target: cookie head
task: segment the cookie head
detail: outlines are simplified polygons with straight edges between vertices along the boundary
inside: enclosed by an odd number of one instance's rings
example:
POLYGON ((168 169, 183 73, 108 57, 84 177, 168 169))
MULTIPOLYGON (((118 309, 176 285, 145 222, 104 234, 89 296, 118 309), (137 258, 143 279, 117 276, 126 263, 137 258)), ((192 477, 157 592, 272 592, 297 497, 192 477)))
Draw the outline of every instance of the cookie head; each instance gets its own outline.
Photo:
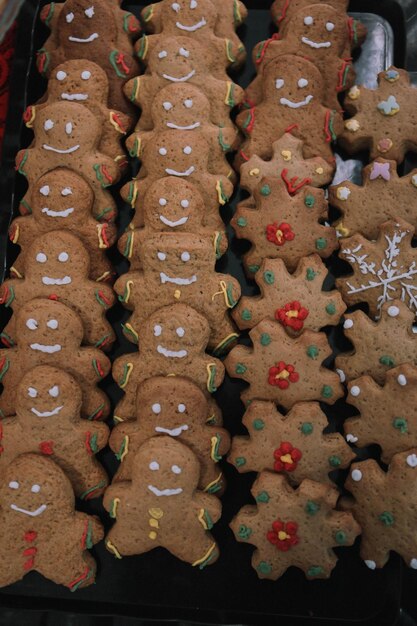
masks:
POLYGON ((209 30, 213 31, 216 24, 217 11, 210 0, 181 0, 171 3, 170 7, 162 13, 162 22, 164 27, 170 26, 175 28, 175 31, 180 35, 186 33, 198 33, 209 30))
POLYGON ((35 286, 40 285, 51 289, 51 294, 59 294, 60 288, 72 286, 81 280, 87 280, 89 271, 89 254, 80 240, 74 235, 68 231, 54 231, 50 233, 46 233, 33 242, 28 249, 27 258, 27 268, 25 274, 26 278, 35 286))
POLYGON ((160 234, 149 238, 143 246, 143 260, 144 271, 156 274, 161 285, 170 285, 174 288, 186 287, 195 284, 204 284, 204 272, 210 272, 213 266, 213 245, 209 239, 190 234, 160 234))
POLYGON ((210 123, 210 102, 202 91, 192 84, 180 84, 174 85, 170 85, 162 90, 155 98, 153 105, 155 124, 158 128, 178 130, 194 130, 201 127, 204 122, 210 123))
POLYGON ((98 102, 107 105, 109 86, 107 76, 103 69, 91 61, 74 59, 66 62, 55 68, 50 77, 48 85, 48 89, 49 99, 83 103, 87 102, 98 102))
POLYGON ((76 159, 95 148, 102 131, 98 120, 94 114, 82 105, 77 103, 57 102, 42 108, 34 121, 34 127, 36 138, 36 144, 43 155, 70 156, 76 159))
POLYGON ((344 50, 348 37, 347 18, 344 12, 338 12, 333 7, 316 4, 306 7, 295 14, 291 20, 289 27, 289 31, 292 37, 296 38, 299 45, 300 52, 304 51, 308 55, 313 58, 315 54, 322 52, 327 53, 333 57, 344 50))
POLYGON ((16 315, 16 334, 19 348, 42 356, 58 354, 66 350, 72 351, 74 356, 81 343, 84 331, 81 319, 74 311, 60 302, 54 300, 37 298, 31 300, 21 307, 16 315))
POLYGON ((265 81, 264 85, 265 93, 265 99, 288 110, 299 111, 309 110, 312 103, 320 103, 322 98, 323 86, 323 82, 319 70, 310 62, 300 57, 296 57, 291 55, 285 55, 270 62, 265 69, 265 81), (292 68, 289 74, 289 68, 292 68))
POLYGON ((78 56, 85 51, 86 55, 89 57, 94 54, 94 50, 100 49, 104 41, 107 48, 116 46, 117 30, 112 10, 111 3, 103 2, 92 2, 92 0, 68 0, 62 10, 58 22, 58 30, 61 44, 67 51, 72 50, 78 56))
POLYGON ((146 488, 147 492, 159 498, 181 496, 191 496, 197 487, 199 476, 199 464, 197 458, 190 449, 174 439, 167 437, 158 437, 149 440, 142 445, 136 455, 133 470, 133 482, 140 483, 146 488))
POLYGON ((183 179, 175 177, 166 177, 155 182, 148 190, 145 197, 145 223, 151 228, 156 231, 165 231, 174 232, 183 230, 188 231, 193 230, 197 225, 201 225, 204 211, 204 202, 199 190, 190 183, 183 179))
POLYGON ((94 197, 93 191, 86 181, 72 171, 64 168, 60 168, 47 173, 38 180, 32 191, 32 211, 35 219, 50 229, 54 228, 58 229, 66 227, 67 223, 79 221, 83 224, 91 213, 94 197))
POLYGON ((193 78, 199 71, 203 62, 204 54, 200 45, 189 38, 183 37, 176 37, 174 38, 162 38, 161 42, 155 46, 150 55, 148 66, 151 74, 156 74, 169 83, 185 83, 193 78))
POLYGON ((151 142, 145 149, 145 157, 147 165, 147 170, 154 176, 160 178, 167 176, 173 176, 187 178, 198 172, 207 168, 209 151, 209 147, 207 142, 202 135, 197 136, 193 131, 182 131, 178 137, 170 131, 165 131, 158 134, 154 142, 151 142))
POLYGON ((55 420, 71 420, 79 416, 82 398, 81 389, 73 377, 65 371, 49 366, 42 365, 32 369, 24 375, 17 388, 16 400, 17 412, 20 420, 24 420, 25 425, 29 427, 43 424, 55 420))

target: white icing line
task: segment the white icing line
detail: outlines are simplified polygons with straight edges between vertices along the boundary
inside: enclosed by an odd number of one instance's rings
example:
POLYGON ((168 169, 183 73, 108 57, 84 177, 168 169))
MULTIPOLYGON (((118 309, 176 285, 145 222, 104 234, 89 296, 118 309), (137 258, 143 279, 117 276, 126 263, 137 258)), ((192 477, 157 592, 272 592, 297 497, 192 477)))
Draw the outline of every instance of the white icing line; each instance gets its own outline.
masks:
POLYGON ((89 43, 93 41, 98 38, 99 38, 99 34, 97 33, 92 33, 89 37, 84 39, 82 38, 78 38, 73 36, 69 36, 68 38, 71 42, 80 43, 89 43))
POLYGON ((52 147, 54 146, 50 146, 47 144, 43 144, 43 149, 54 152, 60 154, 70 154, 76 151, 80 148, 80 145, 73 146, 73 147, 66 150, 63 150, 52 147))
POLYGON ((301 107, 306 106, 310 103, 313 98, 313 95, 309 95, 302 101, 296 102, 289 100, 286 98, 281 98, 280 101, 281 104, 290 108, 296 109, 301 107))
POLYGON ((173 77, 169 75, 165 74, 161 75, 166 79, 172 82, 185 82, 187 81, 195 75, 195 70, 193 70, 188 74, 180 78, 173 77))
POLYGON ((184 172, 179 172, 175 170, 168 168, 165 169, 165 172, 169 175, 180 177, 185 177, 189 176, 193 174, 195 170, 195 166, 191 166, 184 172))
POLYGON ((181 226, 187 222, 189 218, 187 217, 180 218, 179 220, 175 221, 173 221, 169 220, 162 215, 160 215, 159 218, 162 223, 169 227, 174 228, 177 226, 181 226))
POLYGON ((34 511, 30 511, 25 509, 23 509, 14 504, 11 504, 10 507, 14 511, 22 513, 31 517, 36 517, 40 515, 46 510, 47 506, 47 505, 44 504, 34 511))
POLYGON ((39 417, 51 417, 58 414, 62 410, 63 406, 59 406, 54 409, 55 410, 43 412, 38 411, 36 408, 31 408, 32 412, 39 417))
POLYGON ((168 122, 167 121, 166 126, 171 129, 184 131, 187 130, 193 130, 200 127, 200 122, 196 122, 193 124, 186 126, 180 126, 174 123, 168 122))
POLYGON ((42 213, 45 213, 47 216, 52 217, 60 217, 65 218, 69 216, 70 214, 74 212, 74 208, 70 208, 60 211, 56 211, 50 210, 50 209, 46 207, 42 209, 42 213))
POLYGON ((185 424, 173 429, 167 429, 159 426, 155 427, 155 431, 161 433, 167 434, 170 436, 176 437, 181 435, 183 431, 184 431, 188 430, 189 426, 185 424))
POLYGON ((181 30, 183 30, 187 32, 194 32, 199 29, 203 27, 207 24, 207 23, 204 17, 200 21, 191 26, 186 26, 179 22, 176 22, 176 27, 181 30))
POLYGON ((45 353, 49 353, 50 354, 55 353, 61 351, 62 347, 62 346, 58 344, 52 345, 47 345, 36 343, 30 344, 31 349, 45 353))
POLYGON ((303 36, 301 39, 302 42, 307 45, 313 48, 318 49, 323 48, 327 48, 331 47, 331 42, 327 41, 327 42, 318 43, 313 41, 308 38, 303 36))
POLYGON ((170 277, 163 272, 161 272, 160 275, 161 284, 170 283, 184 286, 193 284, 193 283, 197 282, 197 275, 193 275, 192 277, 188 278, 182 278, 170 277))
POLYGON ((71 284, 72 280, 70 276, 66 276, 63 278, 58 278, 42 277, 42 283, 45 285, 59 285, 57 286, 71 284))
POLYGON ((187 350, 172 351, 158 344, 157 348, 157 352, 162 355, 168 358, 183 358, 187 356, 188 354, 187 350))
POLYGON ((166 489, 160 490, 156 487, 152 485, 148 485, 148 489, 155 495, 159 497, 162 496, 172 496, 179 495, 183 490, 182 488, 172 489, 166 489))
POLYGON ((61 99, 71 101, 83 101, 87 100, 89 96, 86 94, 77 93, 75 94, 62 93, 61 95, 61 99))

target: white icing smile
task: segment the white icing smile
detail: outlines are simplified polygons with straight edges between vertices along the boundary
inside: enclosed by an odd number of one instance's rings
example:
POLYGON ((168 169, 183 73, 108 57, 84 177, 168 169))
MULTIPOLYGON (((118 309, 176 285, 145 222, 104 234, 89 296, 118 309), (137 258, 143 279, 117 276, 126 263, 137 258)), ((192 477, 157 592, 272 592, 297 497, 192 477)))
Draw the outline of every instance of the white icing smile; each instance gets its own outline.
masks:
POLYGON ((61 95, 61 99, 71 101, 84 101, 88 99, 88 94, 75 93, 75 94, 62 93, 61 95))
POLYGON ((155 427, 155 431, 159 433, 162 433, 170 435, 168 436, 176 437, 180 436, 182 432, 187 431, 189 427, 187 426, 189 425, 185 424, 173 429, 168 429, 161 427, 155 427))
POLYGON ((63 406, 59 406, 57 407, 51 411, 41 412, 34 408, 31 408, 31 410, 36 416, 41 417, 51 417, 58 414, 62 410, 63 406))
POLYGON ((180 78, 173 77, 169 75, 165 74, 161 75, 166 79, 172 82, 186 82, 192 78, 195 74, 195 70, 193 70, 188 74, 180 78))
POLYGON ((31 517, 36 517, 40 515, 46 510, 47 506, 47 505, 44 504, 34 511, 31 511, 21 508, 14 504, 11 504, 10 507, 13 511, 19 512, 31 517))
POLYGON ((172 496, 179 495, 183 490, 182 488, 170 489, 165 489, 161 490, 156 487, 152 485, 148 485, 148 489, 155 495, 159 497, 162 496, 172 496))
POLYGON ((47 216, 52 217, 60 217, 65 218, 67 217, 74 212, 74 208, 70 208, 60 211, 54 211, 50 209, 46 207, 42 209, 42 213, 45 213, 47 216))
POLYGON ((189 218, 188 217, 184 217, 179 219, 175 221, 168 220, 165 216, 161 215, 159 217, 163 224, 172 228, 183 225, 187 222, 189 218))
POLYGON ((194 32, 199 29, 203 27, 207 24, 207 23, 204 17, 200 21, 191 26, 187 26, 180 23, 181 22, 176 22, 176 27, 181 30, 183 30, 187 32, 194 32))
POLYGON ((157 352, 162 355, 168 358, 183 358, 187 356, 188 352, 185 350, 173 351, 166 348, 158 344, 157 348, 157 352))
POLYGON ((70 276, 66 276, 62 278, 60 278, 42 277, 42 283, 45 285, 59 285, 57 286, 71 284, 72 280, 70 276))
POLYGON ((296 109, 301 107, 306 106, 310 103, 313 98, 313 96, 312 95, 308 95, 304 100, 297 102, 292 101, 287 99, 288 98, 282 98, 280 99, 280 103, 284 106, 288 106, 288 107, 296 109))
POLYGON ((324 48, 328 48, 331 46, 331 42, 327 41, 328 42, 320 42, 322 43, 315 42, 306 37, 303 36, 301 39, 302 43, 303 43, 313 48, 317 49, 324 48))
POLYGON ((69 41, 76 43, 89 43, 99 38, 99 34, 97 33, 92 33, 89 37, 84 39, 71 36, 68 37, 69 41))
POLYGON ((179 172, 170 168, 165 168, 165 172, 169 175, 180 177, 186 177, 191 175, 195 172, 195 168, 194 166, 190 166, 187 170, 183 172, 179 172))
POLYGON ((193 275, 189 278, 182 278, 170 277, 163 272, 161 272, 160 275, 161 284, 170 283, 184 286, 194 284, 192 283, 197 282, 197 276, 193 275))
POLYGON ((166 126, 171 129, 180 130, 184 131, 185 130, 193 130, 200 127, 200 122, 196 122, 190 125, 186 126, 180 126, 174 123, 168 122, 167 121, 166 126))
POLYGON ((54 147, 47 144, 43 144, 43 149, 54 152, 60 154, 70 154, 76 151, 80 148, 80 145, 76 145, 70 148, 65 150, 54 148, 54 147))
POLYGON ((36 343, 30 344, 31 349, 45 353, 49 353, 50 354, 55 353, 61 351, 62 347, 62 346, 58 344, 52 345, 47 345, 36 343))

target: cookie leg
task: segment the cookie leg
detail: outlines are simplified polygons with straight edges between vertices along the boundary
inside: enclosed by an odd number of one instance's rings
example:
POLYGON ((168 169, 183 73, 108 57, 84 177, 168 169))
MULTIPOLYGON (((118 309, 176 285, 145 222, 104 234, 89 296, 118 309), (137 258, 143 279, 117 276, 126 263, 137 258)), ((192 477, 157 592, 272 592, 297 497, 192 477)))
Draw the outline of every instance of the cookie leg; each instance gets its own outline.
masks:
POLYGON ((48 558, 47 562, 42 564, 38 569, 39 573, 58 584, 64 585, 74 592, 81 588, 87 587, 95 582, 96 571, 97 567, 94 558, 87 552, 77 555, 69 555, 69 559, 65 561, 65 554, 58 555, 59 561, 48 558))
POLYGON ((158 546, 160 544, 156 544, 154 539, 149 538, 147 534, 138 529, 135 537, 129 536, 119 531, 117 522, 109 532, 105 540, 105 544, 108 551, 112 553, 118 560, 126 556, 139 555, 148 552, 158 546))
POLYGON ((218 546, 211 536, 207 534, 203 529, 193 526, 188 534, 185 529, 175 545, 167 547, 172 554, 183 561, 190 563, 193 567, 197 567, 202 570, 208 565, 214 563, 217 559, 219 555, 218 546))

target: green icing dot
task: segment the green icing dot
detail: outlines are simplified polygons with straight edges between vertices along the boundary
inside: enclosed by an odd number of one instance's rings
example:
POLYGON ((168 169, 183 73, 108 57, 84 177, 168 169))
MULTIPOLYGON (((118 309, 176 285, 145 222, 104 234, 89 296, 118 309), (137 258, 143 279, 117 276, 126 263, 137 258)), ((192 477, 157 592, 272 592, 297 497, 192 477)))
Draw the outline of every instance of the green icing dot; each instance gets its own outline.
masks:
POLYGON ((243 539, 247 540, 252 533, 252 529, 244 525, 240 525, 238 532, 238 536, 243 539))
POLYGON ((398 417, 393 420, 393 424, 394 428, 400 431, 400 433, 405 434, 408 432, 408 424, 406 419, 398 417))
POLYGON ((320 505, 312 500, 308 500, 306 506, 305 505, 305 510, 308 515, 314 516, 320 509, 320 505))
POLYGON ((261 195, 266 196, 270 195, 271 194, 271 190, 269 185, 265 184, 266 185, 263 185, 260 191, 261 195))
POLYGON ((329 459, 329 463, 332 467, 336 468, 340 466, 341 464, 341 459, 337 456, 330 456, 329 459))
POLYGON ((313 424, 309 422, 306 422, 301 425, 300 429, 303 435, 308 435, 312 434, 313 430, 313 424))
POLYGON ((245 218, 241 217, 237 219, 237 222, 238 226, 243 227, 245 227, 247 224, 247 220, 245 218))
POLYGON ((313 281, 317 275, 318 273, 311 268, 308 268, 306 273, 306 277, 307 281, 313 281))
POLYGON ((304 201, 306 206, 310 208, 314 207, 315 203, 315 197, 309 194, 305 197, 304 201))
POLYGON ((324 573, 324 569, 320 566, 314 566, 310 568, 309 568, 307 572, 307 575, 310 577, 316 577, 324 573))
POLYGON ((335 533, 335 538, 336 542, 340 545, 344 545, 347 539, 346 535, 347 534, 343 531, 340 530, 335 533))
POLYGON ((248 267, 249 272, 254 274, 258 272, 260 268, 260 266, 258 265, 252 265, 248 267))
POLYGON ((315 243, 317 251, 318 250, 324 250, 327 246, 327 240, 324 238, 318 238, 315 243))
POLYGON ((383 365, 389 367, 395 367, 395 362, 393 358, 387 355, 382 355, 384 356, 380 357, 379 362, 383 365))
POLYGON ((270 564, 264 561, 262 561, 258 564, 257 568, 260 573, 265 574, 269 574, 272 570, 272 568, 270 564))
POLYGON ((265 503, 269 502, 270 497, 268 493, 265 491, 261 491, 256 497, 256 501, 261 503, 265 503))
POLYGON ((262 333, 260 340, 262 346, 267 346, 271 343, 271 339, 270 335, 266 333, 262 333))
POLYGON ((238 456, 236 460, 235 461, 237 467, 241 467, 244 465, 246 465, 246 460, 244 456, 238 456))
POLYGON ((385 526, 390 526, 394 524, 394 517, 391 512, 385 511, 377 517, 385 526))
POLYGON ((332 387, 328 385, 324 385, 322 389, 321 394, 324 398, 331 398, 333 395, 333 391, 332 387))
POLYGON ((251 312, 247 309, 244 309, 241 313, 241 318, 246 321, 250 321, 252 317, 252 316, 251 312))
POLYGON ((336 312, 336 307, 334 303, 332 302, 333 303, 329 303, 326 307, 326 312, 330 315, 334 315, 336 312))
POLYGON ((265 271, 263 276, 266 283, 271 285, 272 284, 274 283, 275 279, 274 273, 271 271, 265 271))
POLYGON ((243 374, 247 371, 247 367, 243 364, 242 363, 238 363, 235 370, 237 374, 243 374))
POLYGON ((263 429, 265 425, 263 420, 261 419, 255 419, 253 423, 253 425, 254 429, 258 431, 263 429))
POLYGON ((307 356, 312 359, 316 359, 318 357, 319 353, 319 351, 317 347, 313 345, 312 345, 307 348, 307 356))

